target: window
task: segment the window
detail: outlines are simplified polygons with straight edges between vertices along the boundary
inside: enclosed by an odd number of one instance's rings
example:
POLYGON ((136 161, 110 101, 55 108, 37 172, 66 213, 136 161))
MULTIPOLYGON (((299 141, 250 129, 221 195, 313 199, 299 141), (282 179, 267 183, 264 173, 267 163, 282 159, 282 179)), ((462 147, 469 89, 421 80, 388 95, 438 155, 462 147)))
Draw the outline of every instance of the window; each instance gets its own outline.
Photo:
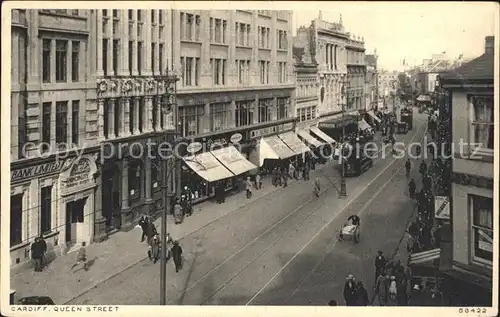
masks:
POLYGON ((11 196, 10 213, 10 245, 11 247, 21 243, 22 241, 22 201, 23 195, 21 194, 11 196))
POLYGON ((50 102, 46 102, 42 104, 42 136, 42 141, 44 145, 42 150, 44 151, 48 150, 50 145, 51 139, 51 113, 52 103, 50 102))
POLYGON ((165 44, 161 43, 159 45, 159 69, 160 75, 163 71, 163 59, 164 49, 164 45, 165 44))
POLYGON ((73 41, 72 44, 72 57, 71 55, 72 63, 72 81, 74 82, 78 82, 79 80, 79 51, 80 47, 78 41, 73 41))
POLYGON ((222 38, 222 42, 225 43, 227 43, 227 38, 226 40, 227 32, 227 21, 225 20, 223 20, 222 38))
POLYGON ((184 84, 186 75, 185 68, 186 65, 185 61, 185 57, 181 57, 181 72, 182 80, 182 84, 184 84))
POLYGON ((239 84, 241 84, 245 83, 244 77, 245 75, 245 65, 246 61, 242 60, 236 60, 236 63, 238 71, 238 80, 239 84))
POLYGON ((210 42, 213 42, 214 40, 214 36, 213 32, 214 28, 214 20, 215 19, 211 18, 209 20, 209 32, 210 42))
POLYGON ((74 145, 78 145, 79 137, 79 120, 80 102, 79 100, 75 100, 73 101, 72 102, 72 144, 74 145))
POLYGON ((45 234, 50 232, 52 228, 51 227, 51 205, 52 201, 51 197, 52 191, 52 186, 49 186, 41 188, 40 205, 40 233, 45 234))
POLYGON ((494 138, 494 117, 493 96, 474 96, 470 98, 472 103, 471 108, 473 112, 472 118, 473 132, 473 141, 475 145, 479 146, 484 149, 488 149, 493 150, 494 138))
POLYGON ((211 131, 214 132, 221 131, 228 127, 228 124, 230 112, 230 103, 219 103, 215 104, 210 104, 210 121, 211 131))
POLYGON ((161 182, 160 184, 161 176, 161 164, 162 164, 159 157, 157 153, 158 153, 157 149, 153 150, 154 155, 151 159, 151 186, 155 192, 161 190, 161 182))
POLYGON ((273 99, 262 99, 264 100, 259 100, 258 111, 258 121, 259 123, 266 122, 272 120, 271 115, 271 113, 273 105, 273 99))
POLYGON ((137 70, 139 75, 143 74, 142 73, 142 53, 143 45, 142 41, 141 41, 137 43, 137 70))
MULTIPOLYGON (((130 99, 129 106, 129 126, 128 128, 130 133, 133 134, 134 132, 134 123, 137 119, 135 116, 136 112, 135 107, 136 109, 135 97, 134 99, 130 99)), ((116 112, 115 115, 116 117, 116 112)))
POLYGON ((246 29, 246 25, 244 24, 239 24, 239 45, 243 46, 247 44, 245 42, 246 38, 246 34, 245 36, 246 29))
POLYGON ((155 127, 155 130, 158 123, 158 114, 159 102, 161 97, 156 97, 153 99, 152 108, 152 123, 154 129, 155 127))
POLYGON ((290 101, 288 97, 284 97, 286 98, 277 98, 276 118, 278 120, 283 119, 288 117, 289 107, 289 105, 290 101))
POLYGON ((317 117, 317 108, 316 106, 312 106, 311 108, 312 116, 313 119, 317 117))
POLYGON ((254 101, 236 101, 235 115, 236 123, 235 121, 236 127, 245 126, 253 124, 253 105, 254 101))
POLYGON ((267 28, 265 27, 258 27, 260 28, 259 37, 260 38, 259 43, 259 47, 262 48, 267 48, 267 38, 266 40, 267 28))
POLYGON ((210 61, 212 72, 213 84, 216 85, 225 85, 225 80, 226 60, 224 59, 211 59, 210 61))
POLYGON ((42 76, 43 82, 50 82, 51 80, 50 76, 51 72, 51 44, 51 40, 49 39, 44 39, 43 41, 42 66, 42 76))
POLYGON ((153 9, 152 11, 151 9, 151 21, 152 23, 156 23, 155 20, 155 11, 157 11, 153 9))
POLYGON ((270 28, 266 28, 266 46, 264 47, 269 48, 270 48, 270 28))
POLYGON ((120 48, 119 47, 119 40, 115 39, 113 41, 113 48, 112 65, 114 74, 117 75, 118 73, 118 56, 120 48))
POLYGON ((472 210, 472 216, 473 220, 472 223, 473 237, 472 241, 473 245, 473 259, 479 262, 486 262, 491 264, 493 256, 493 199, 474 195, 469 195, 470 199, 470 206, 472 210))
POLYGON ((132 75, 133 63, 133 41, 129 41, 128 46, 128 64, 129 74, 132 75))
POLYGON ((142 22, 143 18, 142 20, 142 11, 144 10, 138 9, 137 12, 137 20, 138 22, 142 22))
POLYGON ((57 40, 56 43, 56 81, 59 82, 63 82, 67 81, 67 41, 63 40, 57 40))
POLYGON ((141 133, 145 132, 144 131, 144 114, 146 105, 145 104, 145 98, 140 98, 139 96, 139 101, 138 105, 139 107, 138 116, 137 121, 138 119, 138 128, 141 133))
POLYGON ((102 52, 102 64, 103 70, 105 77, 107 74, 108 62, 107 58, 108 40, 109 39, 103 39, 102 52))
POLYGON ((312 117, 311 112, 311 108, 309 107, 305 109, 306 111, 306 120, 311 120, 312 117))
POLYGON ((184 59, 186 59, 185 63, 186 69, 184 79, 184 85, 186 86, 190 86, 192 85, 192 81, 193 69, 192 70, 193 62, 193 58, 191 57, 187 57, 184 59))
POLYGON ((201 132, 200 131, 202 121, 202 117, 204 113, 204 105, 198 105, 196 106, 185 106, 180 109, 180 119, 183 136, 194 136, 201 132))
POLYGON ((132 21, 133 19, 133 11, 134 10, 130 9, 128 11, 128 17, 129 21, 132 21))
POLYGON ((266 80, 266 68, 267 64, 266 61, 259 61, 260 80, 260 83, 263 84, 267 83, 266 80))
POLYGON ((215 19, 215 43, 221 43, 222 41, 221 26, 222 28, 222 20, 218 19, 215 19))
POLYGON ((155 68, 155 57, 156 49, 156 45, 155 43, 151 43, 151 68, 154 72, 155 68))
POLYGON ((71 11, 71 15, 76 16, 80 15, 79 14, 79 13, 78 9, 72 9, 71 11))
POLYGON ((269 76, 270 62, 268 62, 270 61, 266 62, 265 73, 265 83, 269 83, 269 76))
POLYGON ((197 86, 199 85, 200 71, 200 58, 195 58, 195 86, 197 86))
POLYGON ((68 140, 67 139, 67 126, 68 106, 68 102, 66 101, 59 101, 57 102, 56 103, 56 143, 58 143, 58 147, 60 146, 64 146, 68 140))
POLYGON ((278 83, 285 83, 287 80, 286 66, 286 62, 278 62, 278 83))
POLYGON ((303 108, 298 110, 300 110, 300 122, 306 121, 306 110, 307 109, 303 108))
MULTIPOLYGON (((287 46, 286 31, 281 30, 277 30, 278 44, 278 49, 283 50, 287 50, 287 46)), ((327 44, 327 48, 328 50, 328 46, 327 44)))
POLYGON ((186 30, 185 39, 189 40, 193 40, 193 30, 194 18, 192 14, 186 14, 186 30))
POLYGON ((181 39, 185 39, 186 38, 185 31, 186 33, 185 22, 185 14, 181 12, 180 15, 180 35, 181 39))
POLYGON ((142 165, 140 160, 133 160, 129 163, 128 170, 128 183, 129 197, 131 202, 138 200, 141 196, 141 181, 142 169, 142 165))
POLYGON ((250 38, 251 30, 251 25, 249 24, 247 24, 246 37, 247 35, 246 41, 246 45, 248 46, 252 46, 250 38))
POLYGON ((161 8, 159 11, 159 24, 162 25, 163 25, 163 19, 164 17, 163 16, 164 12, 161 8))
POLYGON ((112 10, 113 18, 118 18, 118 10, 114 9, 112 10))
POLYGON ((200 39, 200 25, 201 21, 200 16, 196 15, 195 20, 195 36, 194 40, 197 41, 201 40, 200 39))

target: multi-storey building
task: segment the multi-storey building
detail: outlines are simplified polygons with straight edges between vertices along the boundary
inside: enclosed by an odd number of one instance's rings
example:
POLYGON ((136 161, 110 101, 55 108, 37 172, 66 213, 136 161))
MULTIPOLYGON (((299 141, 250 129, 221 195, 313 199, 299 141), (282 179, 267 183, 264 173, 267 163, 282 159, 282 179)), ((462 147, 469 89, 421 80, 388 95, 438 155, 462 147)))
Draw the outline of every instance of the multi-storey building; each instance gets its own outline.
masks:
POLYGON ((47 242, 49 252, 65 252, 83 242, 102 241, 112 229, 129 229, 136 215, 154 205, 155 188, 159 188, 158 172, 153 169, 156 165, 145 158, 133 159, 129 147, 132 142, 144 142, 171 129, 172 123, 166 114, 160 112, 156 96, 164 91, 160 81, 152 77, 163 73, 171 56, 170 13, 165 10, 12 10, 12 54, 11 119, 11 264, 24 263, 29 257, 29 245, 36 236, 43 235, 47 242))
POLYGON ((443 221, 444 231, 448 233, 451 228, 452 246, 450 252, 442 252, 442 256, 450 257, 442 261, 449 270, 445 272, 454 283, 448 288, 453 291, 450 296, 457 296, 457 305, 491 306, 492 278, 494 260, 493 256, 494 220, 493 198, 494 121, 494 36, 487 36, 485 42, 485 51, 483 55, 452 71, 439 75, 439 85, 442 90, 442 101, 439 112, 442 121, 451 123, 443 127, 442 132, 451 131, 451 147, 449 155, 453 157, 451 178, 444 179, 444 183, 451 184, 451 193, 447 193, 446 199, 450 200, 450 207, 436 209, 436 218, 443 221), (452 212, 441 212, 448 209, 452 212))
MULTIPOLYGON (((259 138, 293 130, 294 126, 294 111, 292 93, 295 87, 295 80, 293 74, 292 35, 292 12, 281 10, 213 10, 199 11, 173 11, 173 50, 178 54, 174 58, 174 68, 181 78, 177 91, 177 101, 180 108, 179 121, 182 136, 201 143, 208 148, 214 144, 230 144, 230 137, 236 133, 241 135, 240 143, 243 155, 255 165, 260 166, 259 138)), ((195 193, 195 199, 202 199, 213 194, 212 185, 201 180, 192 168, 182 168, 182 185, 188 185, 195 193)), ((228 186, 232 186, 231 177, 228 186)))
POLYGON ((376 124, 381 122, 380 117, 376 116, 374 111, 378 110, 378 101, 377 94, 378 96, 377 77, 377 60, 378 58, 376 54, 366 54, 365 57, 366 70, 365 83, 365 110, 366 112, 364 116, 365 120, 369 122, 372 125, 376 124))
POLYGON ((309 46, 306 42, 305 47, 294 47, 296 86, 294 91, 295 107, 295 115, 297 119, 297 126, 303 128, 315 123, 318 115, 318 89, 317 76, 318 66, 315 61, 312 60, 310 52, 309 46))
POLYGON ((346 44, 346 54, 347 76, 349 84, 347 93, 350 100, 347 103, 347 110, 357 110, 361 112, 365 112, 365 92, 364 94, 366 72, 365 57, 364 39, 349 34, 349 38, 346 44))

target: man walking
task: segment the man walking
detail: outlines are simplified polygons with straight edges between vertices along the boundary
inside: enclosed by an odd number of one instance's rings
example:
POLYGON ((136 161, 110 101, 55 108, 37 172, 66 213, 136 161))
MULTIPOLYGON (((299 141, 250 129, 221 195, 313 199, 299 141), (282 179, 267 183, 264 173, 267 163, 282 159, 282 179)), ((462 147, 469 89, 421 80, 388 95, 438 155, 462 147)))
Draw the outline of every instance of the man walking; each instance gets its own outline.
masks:
POLYGON ((144 214, 140 219, 138 223, 142 230, 141 241, 142 242, 144 241, 147 236, 148 232, 148 227, 149 223, 148 219, 144 214))
POLYGON ((346 279, 346 283, 345 283, 343 295, 347 306, 355 306, 357 301, 357 287, 354 276, 351 274, 349 274, 346 279))
POLYGON ((378 254, 376 258, 375 259, 375 280, 377 280, 378 276, 382 274, 384 269, 385 269, 386 264, 386 260, 384 256, 382 251, 378 251, 378 254))
POLYGON ((178 241, 174 241, 173 244, 173 248, 172 246, 171 251, 175 267, 177 273, 182 267, 182 249, 180 246, 178 241))
POLYGON ((315 178, 314 187, 314 193, 316 197, 319 197, 320 191, 320 182, 319 177, 317 177, 315 178))
POLYGON ((37 272, 41 272, 42 270, 42 260, 43 248, 39 237, 36 237, 34 242, 32 243, 31 248, 31 257, 34 262, 34 271, 37 272))
POLYGON ((76 264, 75 262, 71 268, 72 269, 81 264, 83 264, 83 269, 86 271, 88 271, 87 261, 86 250, 86 242, 82 242, 82 244, 79 250, 77 255, 77 259, 76 264))
POLYGON ((44 241, 43 235, 40 235, 39 240, 41 248, 41 253, 42 251, 41 258, 41 265, 40 270, 43 270, 47 264, 46 253, 47 249, 47 245, 45 239, 44 241))
POLYGON ((252 194, 252 184, 250 180, 250 177, 247 177, 245 184, 246 194, 246 198, 249 199, 251 198, 252 194))

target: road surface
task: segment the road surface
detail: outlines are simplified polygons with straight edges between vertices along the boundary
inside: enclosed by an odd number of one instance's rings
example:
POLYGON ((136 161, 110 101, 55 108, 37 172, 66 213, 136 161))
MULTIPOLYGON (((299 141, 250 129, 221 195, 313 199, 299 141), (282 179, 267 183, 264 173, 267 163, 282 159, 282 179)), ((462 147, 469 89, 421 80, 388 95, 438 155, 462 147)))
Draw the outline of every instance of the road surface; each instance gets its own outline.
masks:
MULTIPOLYGON (((413 208, 407 195, 404 160, 390 157, 375 160, 374 167, 359 177, 347 179, 348 199, 339 199, 337 194, 339 169, 332 167, 321 171, 322 193, 318 199, 312 195, 312 182, 298 182, 264 199, 258 200, 237 211, 230 214, 182 239, 185 261, 183 270, 176 274, 173 263, 168 262, 167 283, 168 304, 180 305, 324 305, 332 298, 343 304, 342 291, 345 277, 349 272, 363 279, 370 294, 373 283, 373 258, 379 248, 388 256, 397 248, 413 208), (351 241, 337 242, 337 236, 340 228, 348 216, 355 213, 361 215, 361 242, 355 246, 351 241)), ((154 264, 145 260, 72 300, 67 304, 86 304, 159 305, 159 263, 154 264)), ((412 139, 419 140, 424 134, 424 119, 419 118, 410 134, 396 137, 408 144, 412 139)))

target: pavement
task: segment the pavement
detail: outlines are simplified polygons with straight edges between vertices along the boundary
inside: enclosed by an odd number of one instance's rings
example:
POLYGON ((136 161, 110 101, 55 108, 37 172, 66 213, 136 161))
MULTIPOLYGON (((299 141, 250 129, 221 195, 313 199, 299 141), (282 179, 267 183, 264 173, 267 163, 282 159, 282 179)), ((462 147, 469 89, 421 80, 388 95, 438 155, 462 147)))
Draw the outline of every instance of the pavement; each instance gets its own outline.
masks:
MULTIPOLYGON (((325 165, 311 172, 311 181, 296 180, 286 188, 273 188, 266 179, 262 191, 255 191, 252 199, 246 200, 243 193, 230 197, 224 205, 207 202, 181 225, 169 227, 169 231, 175 239, 179 239, 184 252, 184 268, 177 274, 169 261, 167 271, 167 292, 169 304, 262 305, 325 305, 332 297, 342 304, 342 290, 345 276, 350 272, 363 279, 370 293, 373 283, 373 260, 377 250, 381 249, 386 255, 395 254, 414 208, 407 194, 407 180, 404 174, 404 160, 386 159, 375 159, 374 167, 357 178, 347 178, 346 182, 349 196, 345 199, 338 199, 339 170, 335 164, 325 165), (337 235, 347 216, 354 213, 361 214, 361 242, 355 245, 350 241, 337 242, 337 235), (317 175, 321 178, 322 192, 319 198, 312 195, 312 183, 317 175)), ((129 232, 117 233, 104 243, 90 245, 87 249, 88 257, 96 259, 89 271, 69 272, 77 254, 58 258, 42 273, 25 272, 11 278, 11 285, 20 297, 34 294, 51 296, 57 304, 126 304, 159 305, 159 263, 153 264, 146 258, 147 244, 139 242, 141 231, 137 228, 129 232)), ((423 134, 424 119, 420 121, 408 135, 397 135, 397 140, 403 140, 407 143, 423 134)))

